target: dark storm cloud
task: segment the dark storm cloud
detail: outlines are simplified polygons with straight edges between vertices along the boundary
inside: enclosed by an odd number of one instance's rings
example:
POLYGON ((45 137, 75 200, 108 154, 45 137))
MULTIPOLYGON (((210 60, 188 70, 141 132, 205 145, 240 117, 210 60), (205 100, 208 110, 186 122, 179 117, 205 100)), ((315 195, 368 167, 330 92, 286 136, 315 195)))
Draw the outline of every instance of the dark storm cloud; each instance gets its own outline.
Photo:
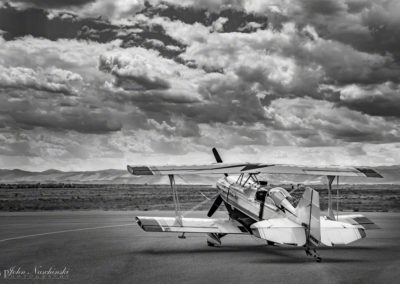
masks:
MULTIPOLYGON (((234 76, 228 76, 218 73, 206 73, 201 70, 194 70, 168 59, 164 59, 156 54, 151 54, 140 48, 130 48, 127 53, 114 53, 100 58, 99 68, 114 75, 115 79, 112 86, 113 95, 108 97, 107 100, 120 102, 129 102, 138 107, 150 118, 158 122, 162 126, 164 120, 170 125, 176 124, 172 118, 177 117, 186 122, 178 127, 182 129, 199 129, 193 127, 194 123, 225 123, 232 122, 238 125, 244 125, 256 122, 268 123, 264 114, 264 110, 259 100, 256 96, 256 92, 251 89, 252 85, 245 82, 234 76), (131 85, 126 86, 119 84, 121 78, 135 84, 133 89, 131 85)), ((176 130, 177 135, 188 135, 181 131, 176 130)), ((186 133, 199 133, 195 131, 186 133)), ((168 128, 162 127, 163 131, 168 128)))
POLYGON ((125 100, 129 99, 149 116, 155 119, 161 123, 165 119, 176 114, 183 118, 184 121, 209 124, 224 123, 233 123, 244 127, 253 123, 257 122, 265 124, 269 124, 268 120, 265 116, 263 108, 255 94, 245 82, 232 78, 227 80, 223 78, 205 78, 206 81, 210 80, 214 81, 209 87, 207 82, 202 82, 200 88, 200 92, 206 99, 200 102, 184 100, 182 99, 174 101, 171 97, 165 97, 165 94, 154 97, 144 94, 139 101, 136 96, 128 95, 124 95, 125 100))
POLYGON ((363 112, 364 113, 375 116, 385 116, 383 117, 391 116, 400 117, 400 100, 392 98, 387 98, 380 96, 375 97, 371 97, 363 98, 340 102, 338 105, 341 106, 345 106, 351 109, 363 112))
POLYGON ((116 79, 114 83, 116 87, 121 87, 125 90, 147 90, 168 89, 170 86, 169 82, 164 80, 160 78, 150 78, 139 76, 127 76, 115 74, 116 79))
POLYGON ((0 155, 11 156, 20 156, 37 157, 39 153, 35 153, 34 148, 33 150, 29 140, 25 137, 18 136, 18 141, 13 140, 1 139, 0 138, 1 143, 0 150, 0 155))
POLYGON ((76 109, 72 111, 43 112, 39 110, 34 110, 30 108, 29 111, 19 112, 18 111, 11 114, 11 117, 19 124, 26 128, 32 127, 43 127, 56 130, 74 130, 81 133, 98 134, 112 132, 121 130, 122 126, 120 122, 111 117, 109 113, 98 113, 87 111, 87 109, 76 109))
POLYGON ((206 26, 210 26, 220 18, 226 18, 226 21, 222 25, 222 32, 248 32, 258 28, 266 28, 268 24, 268 17, 261 15, 257 15, 253 13, 248 13, 242 10, 233 9, 227 7, 218 12, 213 12, 206 9, 200 9, 193 7, 185 7, 172 5, 166 6, 157 6, 153 7, 148 4, 147 8, 143 11, 145 15, 151 16, 158 15, 162 17, 166 17, 172 20, 177 20, 187 24, 201 23, 206 26), (255 23, 259 25, 249 26, 248 23, 255 23))
POLYGON ((0 7, 0 30, 4 31, 3 37, 7 40, 12 40, 18 37, 29 35, 36 37, 42 37, 54 40, 62 38, 69 39, 83 39, 103 43, 109 42, 118 39, 122 39, 121 46, 124 47, 141 46, 155 49, 162 53, 164 57, 174 58, 183 51, 184 45, 183 45, 166 34, 164 29, 160 26, 155 24, 150 26, 137 24, 133 25, 115 25, 106 20, 97 18, 83 18, 71 13, 62 12, 50 17, 48 11, 36 8, 17 9, 8 5, 0 7), (157 45, 148 40, 159 41, 163 44, 157 45))
POLYGON ((338 13, 344 10, 343 4, 340 1, 324 0, 316 2, 315 1, 305 0, 306 1, 302 1, 302 3, 305 9, 304 10, 308 12, 309 15, 317 14, 328 15, 333 15, 338 13))
POLYGON ((370 49, 380 53, 389 52, 393 54, 399 62, 400 60, 400 29, 399 27, 400 23, 400 19, 398 16, 400 12, 400 5, 398 1, 390 1, 383 7, 375 6, 368 11, 362 18, 363 22, 368 28, 370 32, 372 37, 372 41, 370 45, 367 45, 370 49))
POLYGON ((354 84, 346 87, 341 90, 341 97, 337 104, 339 106, 344 106, 350 109, 362 112, 363 113, 374 116, 389 117, 400 117, 400 86, 394 83, 386 82, 387 83, 376 85, 373 84, 369 85, 356 85, 354 84))
POLYGON ((108 45, 67 40, 52 41, 30 37, 9 41, 1 39, 0 82, 0 120, 7 129, 49 129, 54 131, 65 132, 71 130, 82 133, 104 134, 121 130, 122 126, 120 113, 112 106, 107 106, 101 102, 101 94, 97 87, 104 79, 109 77, 98 71, 96 67, 98 57, 105 49, 116 45, 112 42, 108 45))
POLYGON ((0 119, 6 126, 16 129, 20 129, 31 130, 38 127, 59 131, 73 130, 81 133, 102 134, 110 132, 119 131, 122 127, 120 119, 117 115, 113 115, 111 111, 107 109, 96 110, 92 110, 86 105, 81 104, 71 107, 60 106, 60 98, 45 98, 33 100, 24 100, 29 92, 24 92, 23 96, 16 100, 9 100, 7 97, 1 100, 3 115, 0 119))
POLYGON ((127 48, 128 47, 139 46, 147 48, 151 48, 156 50, 160 52, 164 57, 171 58, 175 59, 184 49, 185 45, 174 39, 167 34, 162 26, 154 24, 150 26, 139 24, 132 26, 123 28, 120 33, 121 34, 117 37, 123 40, 121 47, 127 48), (134 34, 128 30, 134 30, 136 29, 140 30, 134 34), (125 36, 124 29, 128 31, 125 36), (163 44, 154 44, 155 42, 159 42, 163 44))
POLYGON ((377 132, 377 128, 364 128, 366 129, 360 128, 346 127, 339 125, 336 127, 331 127, 323 131, 327 133, 334 139, 339 139, 343 141, 350 142, 364 142, 373 143, 392 142, 400 142, 400 137, 392 134, 388 133, 377 132))
POLYGON ((24 4, 31 5, 35 7, 48 8, 64 8, 76 6, 78 7, 93 2, 95 2, 95 0, 56 0, 58 1, 50 0, 10 0, 7 2, 17 4, 24 4))
POLYGON ((345 107, 338 107, 333 102, 318 101, 308 98, 298 98, 296 99, 279 99, 272 102, 268 108, 268 115, 272 120, 274 124, 274 129, 281 131, 285 137, 295 145, 301 145, 310 147, 321 146, 337 145, 344 142, 348 143, 361 142, 367 143, 400 142, 400 125, 398 119, 385 120, 381 117, 371 117, 354 110, 350 110, 345 107))
POLYGON ((37 37, 42 37, 54 40, 61 38, 65 38, 69 39, 76 38, 82 28, 86 26, 100 32, 101 36, 98 37, 98 41, 106 42, 114 38, 116 34, 115 27, 108 23, 103 21, 98 21, 94 19, 80 19, 75 15, 67 13, 62 13, 57 17, 49 18, 49 13, 45 10, 33 8, 24 9, 20 10, 7 5, 0 8, 0 29, 6 32, 3 36, 6 40, 11 40, 15 38, 30 35, 37 37))
POLYGON ((285 7, 286 12, 284 17, 279 17, 278 20, 289 21, 295 21, 300 27, 308 25, 312 25, 322 37, 339 41, 352 46, 358 50, 383 54, 389 52, 395 56, 398 61, 400 58, 400 44, 398 40, 400 34, 398 13, 400 12, 400 7, 399 2, 395 0, 385 1, 373 1, 367 0, 363 1, 355 0, 326 0, 316 2, 312 0, 294 2, 291 8, 290 6, 285 7))

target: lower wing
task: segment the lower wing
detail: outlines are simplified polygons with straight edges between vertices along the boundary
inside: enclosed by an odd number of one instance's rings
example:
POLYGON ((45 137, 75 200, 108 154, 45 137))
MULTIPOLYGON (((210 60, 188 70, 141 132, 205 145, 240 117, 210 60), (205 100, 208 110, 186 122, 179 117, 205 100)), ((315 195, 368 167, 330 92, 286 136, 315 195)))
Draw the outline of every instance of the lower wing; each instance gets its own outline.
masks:
POLYGON ((247 230, 239 223, 235 221, 227 219, 197 218, 181 218, 181 223, 177 218, 173 217, 161 217, 141 216, 137 216, 136 219, 138 224, 144 231, 153 232, 158 232, 199 233, 236 234, 248 234, 247 230))

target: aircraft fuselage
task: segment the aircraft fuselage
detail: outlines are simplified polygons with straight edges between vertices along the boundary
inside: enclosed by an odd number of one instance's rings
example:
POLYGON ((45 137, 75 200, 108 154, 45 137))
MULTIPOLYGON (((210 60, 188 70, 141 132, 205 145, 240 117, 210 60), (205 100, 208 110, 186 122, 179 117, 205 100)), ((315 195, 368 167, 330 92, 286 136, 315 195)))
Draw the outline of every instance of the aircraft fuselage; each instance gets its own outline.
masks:
POLYGON ((235 216, 241 216, 242 219, 244 215, 255 222, 262 220, 281 217, 287 217, 291 219, 295 219, 295 210, 291 203, 286 198, 285 193, 288 193, 282 188, 272 188, 265 186, 261 186, 257 183, 249 180, 246 181, 247 177, 241 177, 228 176, 217 181, 217 187, 224 202, 230 214, 235 220, 235 216), (232 214, 230 213, 236 212, 240 214, 232 214))

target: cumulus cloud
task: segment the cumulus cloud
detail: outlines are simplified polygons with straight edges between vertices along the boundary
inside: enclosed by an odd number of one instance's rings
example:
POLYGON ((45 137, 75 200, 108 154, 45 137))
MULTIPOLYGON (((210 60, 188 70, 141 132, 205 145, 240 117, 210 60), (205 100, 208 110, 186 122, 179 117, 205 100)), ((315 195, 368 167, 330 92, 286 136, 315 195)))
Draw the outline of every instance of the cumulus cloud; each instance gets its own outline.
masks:
POLYGON ((55 93, 61 93, 65 95, 76 95, 76 89, 74 88, 74 84, 79 84, 82 79, 80 75, 69 71, 56 68, 50 68, 46 70, 39 70, 37 71, 29 68, 19 67, 12 67, 6 68, 0 65, 0 88, 5 89, 11 88, 18 89, 31 89, 55 93))
MULTIPOLYGON (((229 34, 209 34, 206 41, 195 40, 181 56, 187 60, 193 60, 200 65, 231 70, 247 68, 251 74, 253 69, 268 84, 271 79, 284 86, 290 86, 290 81, 296 85, 291 88, 296 89, 301 82, 295 82, 296 78, 303 75, 309 78, 298 79, 308 85, 314 80, 323 83, 330 83, 345 84, 350 82, 365 83, 379 83, 387 80, 398 81, 400 70, 399 66, 390 55, 385 56, 358 51, 350 46, 341 43, 323 39, 309 26, 300 31, 292 24, 284 24, 282 31, 260 30, 250 34, 233 33, 229 34)), ((319 82, 313 82, 314 87, 319 82)))
POLYGON ((155 51, 151 51, 141 48, 131 48, 123 50, 117 50, 106 53, 101 56, 99 62, 99 69, 105 72, 109 72, 116 77, 109 85, 109 90, 124 96, 126 99, 130 97, 134 100, 148 101, 161 100, 168 102, 179 103, 188 103, 201 101, 201 96, 197 91, 197 84, 193 79, 195 75, 201 75, 202 72, 191 70, 186 66, 179 64, 172 60, 163 58, 155 51))
POLYGON ((389 116, 400 117, 400 85, 389 82, 380 84, 376 84, 365 86, 354 84, 349 85, 341 89, 340 94, 340 101, 338 105, 347 107, 351 109, 360 111, 364 113, 376 116, 391 117, 389 116))
POLYGON ((326 39, 330 39, 350 45, 358 50, 383 54, 390 53, 399 59, 399 43, 396 39, 399 32, 398 24, 399 18, 397 17, 400 7, 398 1, 394 0, 386 1, 333 0, 320 1, 317 3, 311 0, 303 1, 288 1, 264 1, 259 5, 250 5, 247 9, 257 8, 256 12, 264 13, 274 11, 274 17, 270 17, 271 21, 277 21, 277 26, 283 22, 296 22, 297 25, 302 26, 312 25, 319 34, 326 39))
POLYGON ((90 49, 87 44, 66 40, 61 43, 27 37, 16 41, 2 43, 0 66, 0 74, 1 109, 2 115, 0 119, 6 127, 26 129, 32 129, 37 127, 53 129, 57 131, 72 130, 84 133, 104 133, 121 129, 121 123, 118 113, 114 115, 112 107, 102 105, 97 92, 99 81, 105 75, 97 70, 97 62, 99 54, 113 45, 107 45, 94 44, 90 49), (58 92, 62 96, 55 96, 58 92))
POLYGON ((159 74, 163 71, 155 70, 145 62, 144 58, 139 58, 136 55, 134 58, 124 57, 124 55, 114 57, 102 55, 100 59, 99 69, 103 71, 108 72, 116 76, 116 80, 115 85, 126 90, 141 90, 164 89, 169 89, 170 85, 169 82, 158 76, 166 77, 168 74, 159 74))
POLYGON ((285 131, 287 135, 294 145, 314 146, 335 145, 345 142, 366 142, 371 143, 394 142, 399 142, 400 136, 400 126, 397 120, 390 122, 381 117, 373 117, 342 107, 335 107, 334 103, 323 101, 317 101, 310 98, 298 98, 296 99, 280 99, 273 101, 267 109, 268 115, 273 118, 275 129, 285 131))
POLYGON ((398 163, 400 130, 399 83, 400 73, 398 35, 398 4, 394 1, 323 0, 317 5, 312 1, 146 1, 58 1, 12 0, 0 9, 0 142, 0 166, 25 164, 33 167, 56 164, 65 169, 70 169, 70 164, 79 164, 82 168, 107 167, 121 167, 125 162, 152 163, 160 161, 174 163, 178 155, 183 163, 214 161, 208 151, 214 145, 227 152, 228 161, 243 161, 303 163, 398 163))

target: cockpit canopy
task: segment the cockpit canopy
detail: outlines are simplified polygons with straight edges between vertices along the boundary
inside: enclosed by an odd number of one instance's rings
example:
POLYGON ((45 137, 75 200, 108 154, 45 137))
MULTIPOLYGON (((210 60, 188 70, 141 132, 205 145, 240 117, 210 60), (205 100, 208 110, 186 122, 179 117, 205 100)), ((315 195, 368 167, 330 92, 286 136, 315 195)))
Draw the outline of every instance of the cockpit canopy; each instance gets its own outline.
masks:
POLYGON ((280 206, 283 200, 293 197, 283 188, 279 187, 276 187, 269 190, 269 195, 273 201, 274 201, 277 206, 280 206))

